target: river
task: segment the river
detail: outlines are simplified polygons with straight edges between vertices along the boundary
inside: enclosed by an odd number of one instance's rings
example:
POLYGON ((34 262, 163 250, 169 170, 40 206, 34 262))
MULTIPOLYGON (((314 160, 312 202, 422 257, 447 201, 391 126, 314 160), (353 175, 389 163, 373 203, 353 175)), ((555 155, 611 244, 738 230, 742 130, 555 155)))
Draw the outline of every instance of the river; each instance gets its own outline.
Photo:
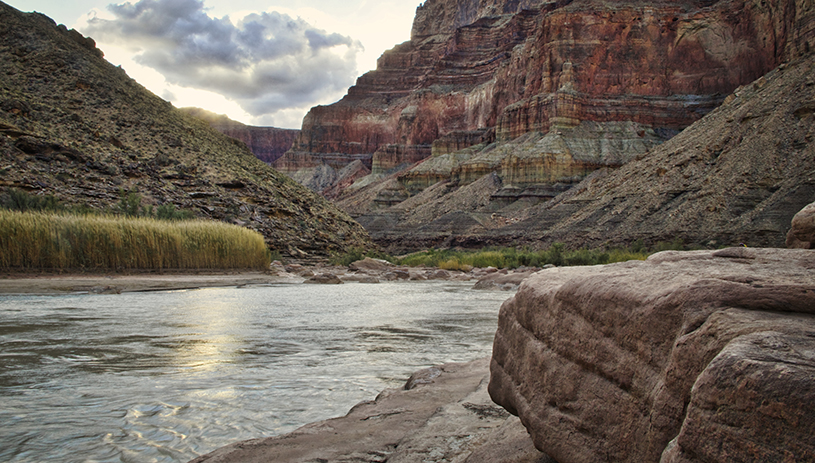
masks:
POLYGON ((472 282, 432 282, 328 285, 274 285, 112 295, 0 296, 0 462, 184 462, 231 442, 286 433, 310 422, 343 415, 357 402, 373 399, 384 387, 401 387, 412 371, 440 363, 471 360, 489 355, 500 305, 511 294, 501 291, 471 291, 472 282))

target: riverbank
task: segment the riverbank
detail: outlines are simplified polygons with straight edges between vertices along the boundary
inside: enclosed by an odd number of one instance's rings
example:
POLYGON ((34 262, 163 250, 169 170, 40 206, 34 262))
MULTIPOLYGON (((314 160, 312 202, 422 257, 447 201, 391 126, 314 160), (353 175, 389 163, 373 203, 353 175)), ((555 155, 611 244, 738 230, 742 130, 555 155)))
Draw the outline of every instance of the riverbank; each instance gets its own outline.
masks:
POLYGON ((77 293, 115 294, 131 292, 158 291, 256 285, 311 283, 315 284, 376 283, 383 281, 410 280, 415 281, 438 280, 475 281, 474 289, 490 289, 513 290, 528 276, 538 268, 522 268, 514 270, 487 268, 476 268, 466 272, 453 270, 449 271, 436 268, 396 266, 383 261, 367 258, 347 266, 322 266, 284 265, 276 261, 264 272, 247 270, 243 271, 227 270, 219 272, 182 270, 175 272, 156 273, 152 272, 112 274, 88 273, 0 273, 0 294, 55 295, 77 293))
POLYGON ((493 403, 487 391, 489 376, 489 357, 466 363, 452 363, 417 371, 401 389, 388 389, 379 394, 375 400, 363 402, 354 407, 344 416, 310 424, 284 435, 235 443, 195 459, 190 463, 222 463, 274 461, 278 463, 313 461, 328 461, 409 462, 422 461, 468 463, 482 462, 505 463, 551 463, 551 459, 534 448, 532 441, 519 419, 493 403))
POLYGON ((300 282, 304 279, 288 274, 275 274, 264 272, 231 272, 233 273, 169 274, 71 274, 67 275, 53 274, 0 274, 0 294, 10 295, 19 294, 42 295, 55 295, 77 293, 115 294, 128 292, 159 291, 253 285, 300 282))

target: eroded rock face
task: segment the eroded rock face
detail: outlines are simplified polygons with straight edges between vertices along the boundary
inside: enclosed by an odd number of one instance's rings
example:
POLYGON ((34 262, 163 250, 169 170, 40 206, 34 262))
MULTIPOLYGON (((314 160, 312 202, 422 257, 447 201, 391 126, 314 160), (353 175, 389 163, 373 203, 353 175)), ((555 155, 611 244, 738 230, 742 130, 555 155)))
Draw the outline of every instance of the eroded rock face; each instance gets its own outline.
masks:
POLYGON ((206 121, 216 130, 228 136, 241 141, 248 147, 257 158, 269 164, 274 162, 290 149, 300 130, 285 129, 270 127, 251 126, 232 120, 225 115, 221 115, 199 108, 189 107, 191 108, 181 108, 182 111, 206 121))
POLYGON ((537 448, 562 463, 594 462, 811 461, 815 456, 815 408, 811 399, 815 393, 815 253, 803 250, 731 248, 718 251, 672 252, 659 253, 644 261, 594 267, 549 269, 531 276, 501 309, 491 365, 490 397, 520 418, 530 432, 537 448))
MULTIPOLYGON (((302 131, 292 149, 276 166, 288 173, 326 163, 335 167, 360 159, 376 172, 410 164, 433 151, 440 155, 475 144, 509 140, 531 132, 545 133, 578 126, 582 122, 629 122, 643 125, 643 130, 681 130, 719 105, 726 94, 772 70, 783 60, 815 48, 815 16, 811 5, 775 0, 760 4, 737 1, 599 2, 593 0, 525 1, 429 0, 418 8, 410 40, 389 50, 379 60, 377 70, 361 76, 345 98, 336 104, 313 108, 303 122, 302 131), (490 133, 486 140, 476 133, 490 133)), ((475 169, 465 180, 472 181, 485 172, 475 169)), ((543 180, 548 182, 547 169, 539 169, 543 180)), ((485 170, 497 167, 478 165, 485 170)), ((534 183, 535 175, 526 178, 534 183)))

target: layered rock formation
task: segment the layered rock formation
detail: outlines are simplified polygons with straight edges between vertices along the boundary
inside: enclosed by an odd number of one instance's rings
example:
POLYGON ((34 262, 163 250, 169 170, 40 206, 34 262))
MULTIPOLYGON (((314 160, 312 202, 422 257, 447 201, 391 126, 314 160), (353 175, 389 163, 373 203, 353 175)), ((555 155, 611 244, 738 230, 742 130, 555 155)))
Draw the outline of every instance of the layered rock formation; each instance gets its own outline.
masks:
POLYGON ((284 129, 273 127, 250 126, 233 120, 224 115, 220 115, 200 108, 179 108, 186 113, 206 121, 216 130, 228 136, 244 142, 257 158, 269 164, 274 162, 290 149, 300 130, 284 129))
POLYGON ((739 247, 717 251, 669 252, 653 255, 646 261, 595 267, 549 269, 531 276, 501 309, 491 364, 490 396, 520 418, 530 432, 537 448, 560 462, 628 462, 779 461, 802 462, 815 460, 815 409, 811 399, 815 393, 815 256, 808 250, 758 249, 739 247))
MULTIPOLYGON (((313 108, 303 121, 303 129, 291 151, 275 165, 288 174, 327 163, 336 169, 356 159, 379 171, 408 165, 433 152, 443 154, 484 142, 511 140, 527 133, 548 133, 590 122, 588 137, 613 139, 617 132, 603 124, 625 122, 641 126, 636 132, 658 133, 657 143, 685 127, 719 105, 726 94, 768 72, 784 59, 806 52, 815 40, 811 5, 778 0, 762 4, 728 0, 716 2, 675 1, 646 4, 625 1, 606 3, 587 0, 548 2, 537 0, 517 1, 429 0, 418 8, 410 40, 383 54, 376 70, 360 77, 344 99, 333 105, 313 108)), ((554 161, 555 169, 573 169, 568 159, 553 159, 544 150, 539 159, 527 159, 523 181, 549 184, 554 161)), ((453 180, 468 182, 499 168, 496 161, 461 167, 467 173, 453 180)), ((617 150, 614 156, 626 161, 643 151, 617 150)), ((593 170, 604 162, 575 166, 578 171, 593 170)))
POLYGON ((711 246, 743 243, 752 246, 783 247, 792 217, 815 198, 815 119, 809 109, 815 99, 815 56, 810 55, 785 65, 735 92, 723 106, 647 155, 616 170, 603 173, 553 201, 531 210, 528 219, 501 232, 518 236, 525 234, 533 239, 575 244, 575 234, 581 233, 580 243, 594 245, 629 242, 638 239, 651 243, 676 239, 711 246))
POLYGON ((38 195, 51 194, 68 204, 81 204, 104 212, 117 204, 125 191, 139 193, 145 205, 169 204, 196 212, 197 216, 241 224, 261 232, 272 249, 298 258, 310 253, 323 254, 371 245, 368 236, 358 224, 324 200, 256 159, 244 144, 213 130, 204 122, 183 113, 137 84, 120 69, 105 61, 92 40, 39 14, 24 14, 0 2, 0 192, 12 187, 38 195))
MULTIPOLYGON (((404 202, 412 207, 365 208, 346 201, 339 203, 370 230, 374 239, 396 251, 441 245, 470 246, 521 244, 541 247, 560 241, 572 247, 623 245, 640 239, 646 244, 679 240, 705 246, 748 244, 752 246, 784 246, 792 217, 815 198, 815 111, 815 54, 793 60, 731 94, 720 107, 667 142, 616 169, 600 169, 564 193, 527 187, 522 195, 503 195, 508 188, 499 178, 490 183, 490 202, 471 194, 450 202, 453 208, 437 207, 465 189, 446 182, 445 195, 429 196, 439 188, 430 188, 404 202), (486 225, 482 229, 472 228, 463 233, 451 233, 445 224, 454 212, 486 225), (532 193, 558 195, 544 203, 532 193), (495 214, 501 221, 485 220, 495 214)), ((456 154, 425 161, 430 167, 456 154)), ((511 142, 522 145, 530 134, 511 142)))

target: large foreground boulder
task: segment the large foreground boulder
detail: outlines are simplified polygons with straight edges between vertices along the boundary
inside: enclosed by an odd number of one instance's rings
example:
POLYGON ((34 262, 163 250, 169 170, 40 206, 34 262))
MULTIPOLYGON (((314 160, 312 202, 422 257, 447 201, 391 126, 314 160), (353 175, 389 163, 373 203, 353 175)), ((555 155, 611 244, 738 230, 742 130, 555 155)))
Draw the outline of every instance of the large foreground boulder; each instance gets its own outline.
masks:
POLYGON ((501 309, 491 364, 490 397, 520 418, 531 434, 536 447, 561 463, 584 462, 716 462, 815 461, 815 304, 815 252, 806 250, 733 248, 715 251, 657 253, 646 261, 593 267, 548 269, 531 276, 501 309))

